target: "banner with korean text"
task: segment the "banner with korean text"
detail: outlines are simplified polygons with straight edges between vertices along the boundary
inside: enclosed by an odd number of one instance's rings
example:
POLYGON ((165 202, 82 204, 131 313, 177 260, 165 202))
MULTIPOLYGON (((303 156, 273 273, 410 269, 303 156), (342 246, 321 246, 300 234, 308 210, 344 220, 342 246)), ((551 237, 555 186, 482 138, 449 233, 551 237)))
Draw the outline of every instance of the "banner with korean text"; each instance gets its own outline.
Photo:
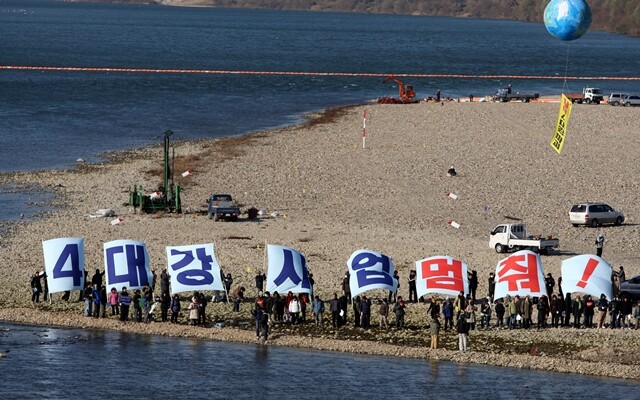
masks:
POLYGON ((559 112, 556 126, 552 140, 550 144, 559 155, 562 150, 566 136, 566 133, 569 119, 572 108, 572 102, 562 93, 560 108, 559 112))
POLYGON ((178 293, 192 291, 215 290, 225 291, 220 274, 220 267, 216 259, 214 249, 214 243, 204 244, 166 247, 166 251, 168 263, 168 272, 170 276, 171 291, 171 295, 178 293))
POLYGON ((104 243, 104 260, 107 292, 114 287, 119 290, 123 287, 130 289, 141 289, 146 285, 150 285, 152 281, 152 273, 149 263, 149 257, 147 252, 146 245, 142 242, 131 240, 117 240, 104 243))
POLYGON ((605 294, 610 301, 613 298, 611 278, 612 272, 612 267, 603 259, 595 255, 589 254, 583 254, 562 261, 561 271, 562 281, 561 286, 563 293, 585 293, 599 298, 601 294, 605 294))
POLYGON ((543 295, 547 295, 544 283, 544 277, 541 260, 538 254, 528 250, 523 250, 517 252, 502 260, 497 264, 495 276, 495 299, 503 298, 507 295, 513 296, 518 295, 522 296, 529 295, 532 297, 539 297, 543 295))
POLYGON ((277 292, 284 295, 290 291, 293 293, 311 293, 311 286, 305 258, 301 253, 293 249, 284 246, 268 244, 267 247, 267 279, 266 290, 272 293, 277 292))
POLYGON ((43 243, 44 262, 49 293, 53 293, 74 290, 81 290, 84 286, 84 270, 85 259, 83 238, 58 238, 45 241, 43 243))
POLYGON ((382 289, 396 292, 398 283, 393 276, 394 270, 394 265, 391 259, 387 256, 381 253, 370 250, 362 249, 354 252, 346 263, 350 273, 350 285, 351 295, 354 297, 361 293, 375 289, 382 289))
POLYGON ((456 296, 462 291, 465 295, 469 292, 467 274, 468 268, 466 263, 448 256, 436 256, 421 260, 416 262, 416 282, 417 296, 421 297, 427 294, 440 294, 456 296))

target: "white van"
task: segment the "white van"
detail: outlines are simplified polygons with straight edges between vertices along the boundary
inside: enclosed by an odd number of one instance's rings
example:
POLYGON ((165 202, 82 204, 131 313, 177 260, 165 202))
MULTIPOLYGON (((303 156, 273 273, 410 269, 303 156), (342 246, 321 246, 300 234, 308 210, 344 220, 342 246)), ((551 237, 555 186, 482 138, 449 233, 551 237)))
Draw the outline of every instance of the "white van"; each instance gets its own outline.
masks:
POLYGON ((611 93, 608 98, 608 104, 613 106, 617 106, 623 104, 623 99, 630 94, 626 93, 611 93))

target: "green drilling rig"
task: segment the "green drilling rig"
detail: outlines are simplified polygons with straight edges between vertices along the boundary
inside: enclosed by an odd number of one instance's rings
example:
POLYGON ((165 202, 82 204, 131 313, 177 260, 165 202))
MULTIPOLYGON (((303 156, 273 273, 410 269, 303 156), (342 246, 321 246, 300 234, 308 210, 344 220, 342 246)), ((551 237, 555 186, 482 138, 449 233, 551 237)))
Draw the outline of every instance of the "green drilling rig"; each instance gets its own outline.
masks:
POLYGON ((170 130, 164 131, 164 177, 163 186, 160 186, 157 191, 150 194, 144 194, 142 185, 138 185, 134 184, 133 189, 129 194, 129 205, 133 207, 135 213, 137 208, 146 213, 152 213, 160 211, 181 213, 181 200, 180 198, 181 188, 179 184, 174 184, 173 175, 173 162, 175 158, 175 153, 172 154, 171 161, 169 156, 170 142, 170 136, 174 133, 170 130))

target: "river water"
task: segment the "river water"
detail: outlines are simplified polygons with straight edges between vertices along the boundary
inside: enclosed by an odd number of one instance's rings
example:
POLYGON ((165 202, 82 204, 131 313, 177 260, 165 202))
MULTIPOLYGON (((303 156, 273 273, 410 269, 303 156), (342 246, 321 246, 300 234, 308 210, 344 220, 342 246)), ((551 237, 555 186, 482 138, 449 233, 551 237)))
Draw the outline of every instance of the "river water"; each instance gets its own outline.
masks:
POLYGON ((356 398, 379 399, 439 399, 443 400, 478 399, 535 399, 582 398, 609 399, 630 397, 640 389, 640 382, 486 366, 303 350, 260 345, 232 344, 168 337, 137 335, 112 331, 54 328, 0 323, 0 353, 9 350, 6 358, 0 359, 0 399, 65 398, 113 398, 138 399, 148 398, 229 399, 351 399, 356 398))
MULTIPOLYGON (((306 71, 370 73, 502 74, 565 76, 632 76, 640 70, 639 40, 600 32, 589 32, 584 38, 566 45, 547 34, 542 24, 501 21, 385 15, 163 7, 151 5, 83 4, 36 0, 4 0, 0 2, 0 65, 275 71, 306 71)), ((46 328, 0 323, 0 352, 11 351, 0 362, 0 398, 239 398, 328 398, 547 399, 584 397, 619 398, 638 391, 638 383, 570 375, 502 368, 288 349, 273 346, 241 345, 78 329, 46 328)), ((300 122, 304 113, 332 106, 365 102, 380 96, 397 94, 397 88, 376 78, 358 77, 110 73, 0 70, 0 172, 72 167, 78 157, 98 162, 101 152, 159 143, 162 132, 172 128, 178 140, 229 136, 300 122)), ((516 90, 549 94, 563 91, 563 80, 531 80, 408 78, 420 97, 432 96, 438 88, 444 96, 486 95, 511 82, 516 90)), ((45 210, 49 195, 33 187, 0 187, 0 220, 27 218, 45 210)), ((572 92, 589 85, 601 86, 604 91, 640 91, 638 81, 567 81, 572 92)))
MULTIPOLYGON (((43 0, 4 0, 0 2, 0 65, 34 66, 325 72, 397 74, 403 73, 574 76, 635 76, 640 70, 640 47, 638 39, 600 32, 588 32, 582 39, 567 43, 551 37, 540 23, 410 16, 237 9, 165 7, 154 5, 88 4, 43 0)), ((160 143, 163 131, 171 129, 176 140, 229 136, 296 123, 305 113, 333 106, 365 102, 380 96, 397 96, 397 86, 372 77, 174 74, 0 70, 0 172, 73 167, 77 158, 98 162, 101 152, 160 143)), ((516 91, 559 94, 565 87, 563 80, 404 78, 416 88, 418 98, 433 96, 438 88, 444 96, 488 95, 510 83, 516 91)), ((605 91, 640 91, 640 81, 568 81, 567 91, 580 91, 583 86, 599 86, 605 91)), ((21 213, 32 214, 40 210, 28 208, 22 196, 6 196, 0 191, 1 202, 11 202, 14 206, 0 208, 0 220, 17 219, 21 213)))

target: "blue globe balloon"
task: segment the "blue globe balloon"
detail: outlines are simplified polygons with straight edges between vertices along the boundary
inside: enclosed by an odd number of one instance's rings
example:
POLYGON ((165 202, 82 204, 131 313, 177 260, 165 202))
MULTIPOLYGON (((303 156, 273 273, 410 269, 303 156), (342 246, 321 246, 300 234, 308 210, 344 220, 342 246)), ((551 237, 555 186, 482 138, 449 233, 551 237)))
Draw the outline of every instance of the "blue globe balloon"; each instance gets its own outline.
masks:
POLYGON ((588 30, 592 20, 592 14, 589 5, 583 0, 552 0, 546 7, 544 13, 544 23, 548 32, 555 37, 564 41, 576 40, 585 34, 588 30))

